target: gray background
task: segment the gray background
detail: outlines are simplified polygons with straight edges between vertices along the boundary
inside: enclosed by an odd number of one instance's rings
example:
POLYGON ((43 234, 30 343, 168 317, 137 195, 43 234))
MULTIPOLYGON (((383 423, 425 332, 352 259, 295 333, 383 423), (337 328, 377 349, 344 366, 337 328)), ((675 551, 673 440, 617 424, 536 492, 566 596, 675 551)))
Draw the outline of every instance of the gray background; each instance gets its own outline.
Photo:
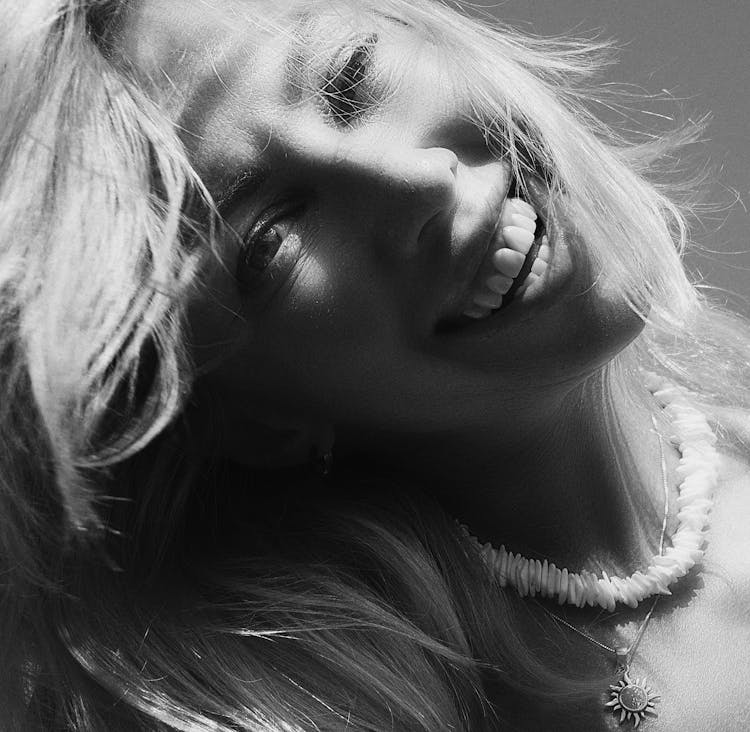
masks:
MULTIPOLYGON (((722 289, 716 295, 750 316, 750 122, 750 0, 719 0, 713 3, 690 0, 510 0, 491 4, 485 0, 472 4, 517 29, 542 35, 570 34, 587 37, 614 38, 618 41, 620 63, 606 71, 607 80, 636 86, 633 90, 658 95, 663 99, 638 103, 635 109, 647 109, 673 117, 698 118, 708 112, 713 114, 703 143, 692 150, 699 164, 708 162, 710 175, 702 192, 701 223, 694 228, 694 238, 701 248, 690 253, 687 262, 692 271, 701 274, 706 284, 722 289)), ((662 118, 638 115, 643 124, 667 125, 662 118)))

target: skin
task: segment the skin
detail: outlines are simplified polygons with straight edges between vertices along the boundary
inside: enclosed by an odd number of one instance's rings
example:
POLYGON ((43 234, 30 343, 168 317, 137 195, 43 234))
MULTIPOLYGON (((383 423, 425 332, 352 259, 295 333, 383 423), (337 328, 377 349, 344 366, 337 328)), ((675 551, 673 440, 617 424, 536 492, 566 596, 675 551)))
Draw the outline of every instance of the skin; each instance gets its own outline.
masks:
MULTIPOLYGON (((147 0, 132 5, 119 30, 119 51, 153 89, 180 127, 192 162, 214 196, 220 201, 239 174, 263 166, 271 170, 260 187, 223 211, 229 227, 191 310, 194 354, 203 372, 202 386, 224 423, 219 447, 235 459, 253 464, 295 462, 314 444, 335 442, 337 460, 354 461, 376 449, 378 465, 430 485, 447 507, 483 539, 548 556, 559 564, 626 575, 657 551, 662 509, 660 459, 647 400, 632 402, 623 394, 610 394, 619 422, 618 442, 629 447, 621 468, 604 431, 603 396, 593 376, 640 333, 641 321, 589 261, 559 201, 552 203, 560 218, 549 225, 554 257, 542 283, 487 320, 444 328, 459 317, 510 186, 509 164, 492 156, 475 128, 465 121, 466 103, 439 72, 440 53, 400 23, 371 14, 364 32, 378 31, 377 64, 386 77, 399 79, 375 110, 349 126, 337 123, 305 75, 290 86, 282 76, 290 40, 248 24, 247 3, 147 0), (283 244, 264 272, 242 269, 242 240, 271 210, 283 244)), ((660 690, 685 683, 669 642, 674 635, 689 643, 685 627, 675 628, 669 612, 680 600, 662 602, 663 614, 652 621, 664 642, 652 644, 646 662, 670 670, 660 690)), ((307 46, 314 60, 335 52, 347 38, 343 18, 325 14, 311 26, 307 46), (323 42, 339 32, 341 41, 323 42)), ((598 637, 617 646, 620 632, 631 638, 647 607, 598 623, 598 637)), ((253 3, 254 16, 288 25, 298 3, 253 3)), ((571 658, 607 675, 608 661, 583 640, 571 658)), ((680 707, 672 701, 666 729, 698 729, 680 707)), ((704 650, 732 655, 732 647, 716 638, 704 650)), ((690 605, 695 622, 705 621, 706 604, 690 605)), ((595 709, 585 728, 599 729, 602 714, 595 709)), ((579 625, 593 619, 583 612, 567 616, 579 625)), ((667 447, 670 477, 679 456, 667 447)), ((714 585, 714 600, 727 594, 714 585)))

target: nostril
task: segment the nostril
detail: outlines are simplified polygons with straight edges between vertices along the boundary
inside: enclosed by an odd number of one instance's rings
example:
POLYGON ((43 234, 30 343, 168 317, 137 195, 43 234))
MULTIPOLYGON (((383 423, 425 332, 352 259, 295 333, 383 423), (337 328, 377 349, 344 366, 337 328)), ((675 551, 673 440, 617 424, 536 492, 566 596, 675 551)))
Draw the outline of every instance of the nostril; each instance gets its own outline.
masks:
POLYGON ((449 171, 454 178, 458 170, 459 163, 459 159, 456 153, 451 149, 443 147, 426 148, 426 152, 431 155, 433 164, 445 171, 449 171))
POLYGON ((459 168, 459 159, 453 151, 446 148, 431 148, 423 151, 422 163, 420 172, 414 181, 427 205, 433 208, 433 213, 446 209, 452 208, 455 202, 457 180, 459 168))
POLYGON ((449 162, 450 169, 453 175, 455 176, 457 172, 458 168, 459 160, 457 154, 453 150, 447 149, 450 157, 449 162))
POLYGON ((456 205, 461 169, 458 158, 454 152, 445 148, 402 148, 378 162, 378 187, 373 189, 370 201, 380 190, 389 206, 389 218, 396 218, 412 233, 414 240, 433 237, 428 233, 435 228, 440 228, 438 221, 446 216, 449 220, 456 205))

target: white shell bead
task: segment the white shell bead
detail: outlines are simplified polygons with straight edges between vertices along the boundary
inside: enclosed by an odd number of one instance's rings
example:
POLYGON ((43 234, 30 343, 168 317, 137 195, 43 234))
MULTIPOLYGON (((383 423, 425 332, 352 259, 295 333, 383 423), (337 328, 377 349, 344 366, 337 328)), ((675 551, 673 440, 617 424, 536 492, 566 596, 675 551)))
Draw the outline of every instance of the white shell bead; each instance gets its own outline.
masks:
POLYGON ((560 587, 558 597, 558 601, 560 605, 564 604, 567 600, 568 596, 569 574, 567 568, 562 568, 561 574, 560 587))
POLYGON ((540 560, 535 560, 534 585, 535 591, 540 591, 542 587, 542 578, 543 568, 542 564, 540 560))
POLYGON ((519 579, 521 588, 522 596, 525 596, 529 594, 529 560, 524 558, 520 564, 519 579))

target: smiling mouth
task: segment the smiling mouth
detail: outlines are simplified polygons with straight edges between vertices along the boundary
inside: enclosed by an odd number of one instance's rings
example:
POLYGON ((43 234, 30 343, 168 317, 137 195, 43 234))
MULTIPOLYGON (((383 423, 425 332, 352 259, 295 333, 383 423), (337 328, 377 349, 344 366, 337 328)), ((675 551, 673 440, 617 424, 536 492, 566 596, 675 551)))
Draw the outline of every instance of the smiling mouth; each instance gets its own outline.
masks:
POLYGON ((544 275, 548 267, 551 254, 545 221, 537 211, 537 207, 522 197, 521 188, 514 176, 503 204, 498 224, 476 274, 469 287, 460 316, 445 320, 440 326, 441 331, 452 330, 470 322, 487 318, 507 307, 512 300, 544 275))

